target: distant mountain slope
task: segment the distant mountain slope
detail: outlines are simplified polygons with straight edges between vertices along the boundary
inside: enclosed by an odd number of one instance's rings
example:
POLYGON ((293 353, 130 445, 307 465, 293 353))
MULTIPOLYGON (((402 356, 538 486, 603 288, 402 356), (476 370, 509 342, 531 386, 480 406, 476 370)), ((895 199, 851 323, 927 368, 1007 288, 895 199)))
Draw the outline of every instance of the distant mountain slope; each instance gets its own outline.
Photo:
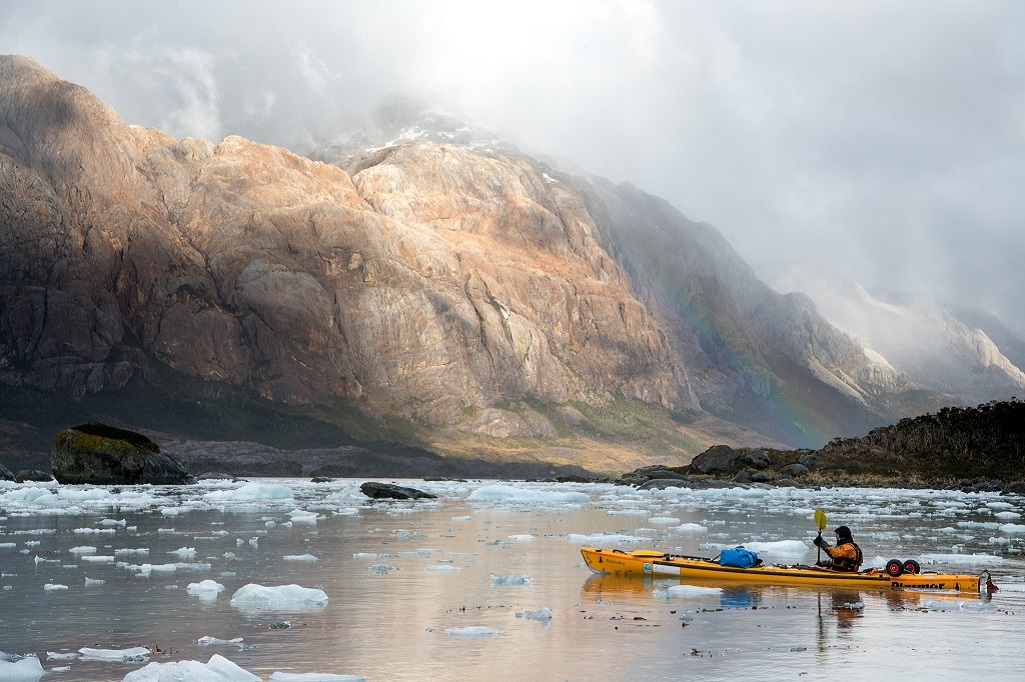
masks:
POLYGON ((966 311, 955 312, 914 302, 887 302, 874 297, 857 284, 807 266, 787 266, 766 277, 779 292, 807 291, 823 316, 839 328, 849 331, 920 385, 948 396, 951 405, 974 405, 996 399, 1005 399, 1025 393, 1025 373, 1001 351, 1001 347, 983 330, 984 326, 993 331, 1009 351, 1022 358, 1021 343, 995 319, 966 311))
POLYGON ((398 441, 451 456, 538 460, 620 469, 654 460, 684 461, 713 443, 814 445, 939 406, 943 400, 828 323, 805 296, 776 294, 759 280, 713 227, 691 222, 667 203, 629 186, 571 176, 510 148, 479 144, 478 132, 442 145, 418 133, 395 145, 339 148, 335 166, 234 136, 215 143, 129 126, 85 89, 61 80, 28 57, 0 57, 0 381, 12 391, 41 389, 80 405, 110 395, 144 395, 153 403, 121 402, 125 426, 189 437, 182 404, 203 408, 193 423, 211 424, 244 413, 248 400, 277 415, 283 433, 314 419, 357 439, 398 441))

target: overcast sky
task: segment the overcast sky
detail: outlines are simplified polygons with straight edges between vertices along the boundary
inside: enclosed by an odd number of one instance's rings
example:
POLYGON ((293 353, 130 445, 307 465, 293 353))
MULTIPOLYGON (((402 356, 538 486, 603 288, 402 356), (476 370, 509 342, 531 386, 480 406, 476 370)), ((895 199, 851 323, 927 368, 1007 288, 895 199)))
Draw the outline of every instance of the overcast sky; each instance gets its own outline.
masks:
POLYGON ((5 0, 0 5, 0 53, 29 54, 64 79, 83 85, 115 108, 127 123, 158 127, 177 137, 196 136, 217 141, 231 133, 305 152, 314 141, 339 135, 391 93, 437 97, 526 149, 569 158, 589 171, 666 198, 691 219, 712 223, 748 260, 813 261, 872 286, 923 292, 997 313, 1023 337, 1025 328, 1025 2, 983 0, 902 2, 898 0, 725 2, 633 0, 276 2, 49 2, 5 0))

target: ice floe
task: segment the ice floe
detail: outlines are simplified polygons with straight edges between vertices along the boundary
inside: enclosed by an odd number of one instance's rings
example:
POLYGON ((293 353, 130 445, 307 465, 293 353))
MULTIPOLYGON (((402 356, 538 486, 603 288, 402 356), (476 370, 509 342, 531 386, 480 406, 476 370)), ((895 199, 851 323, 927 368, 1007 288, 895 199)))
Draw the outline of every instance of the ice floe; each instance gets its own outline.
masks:
POLYGON ((294 584, 279 586, 266 586, 250 583, 237 590, 230 599, 231 605, 241 608, 282 610, 297 609, 322 606, 327 604, 329 600, 327 595, 323 590, 315 588, 305 588, 294 584))
POLYGON ((34 682, 40 678, 45 672, 38 658, 33 656, 16 661, 6 661, 0 660, 0 680, 12 682, 34 682))
POLYGON ((447 635, 459 637, 484 638, 497 636, 502 634, 501 632, 489 627, 483 626, 467 626, 465 627, 450 628, 445 630, 447 635))

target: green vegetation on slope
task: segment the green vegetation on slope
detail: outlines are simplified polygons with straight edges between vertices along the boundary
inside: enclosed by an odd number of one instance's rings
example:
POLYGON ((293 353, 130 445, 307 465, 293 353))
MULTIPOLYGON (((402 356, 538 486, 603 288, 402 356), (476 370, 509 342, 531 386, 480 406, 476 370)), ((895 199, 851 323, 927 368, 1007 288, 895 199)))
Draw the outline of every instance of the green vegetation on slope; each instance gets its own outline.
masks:
POLYGON ((923 479, 957 480, 966 478, 985 477, 1003 480, 1013 480, 1025 477, 1025 402, 1013 398, 1008 401, 993 401, 974 408, 946 407, 936 413, 903 419, 895 425, 878 428, 861 438, 834 439, 818 452, 824 461, 823 471, 902 477, 916 476, 923 479))

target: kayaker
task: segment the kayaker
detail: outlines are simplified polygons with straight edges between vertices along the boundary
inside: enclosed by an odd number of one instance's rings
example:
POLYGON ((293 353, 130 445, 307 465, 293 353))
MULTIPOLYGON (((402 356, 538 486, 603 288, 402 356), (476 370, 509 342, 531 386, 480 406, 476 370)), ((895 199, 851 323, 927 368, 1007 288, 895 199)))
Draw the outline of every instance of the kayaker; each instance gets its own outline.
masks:
POLYGON ((829 557, 829 561, 820 561, 815 565, 839 571, 857 572, 863 560, 863 556, 859 546, 855 543, 850 529, 846 526, 840 526, 835 529, 836 547, 830 546, 828 542, 819 535, 814 539, 814 544, 824 550, 829 557))

